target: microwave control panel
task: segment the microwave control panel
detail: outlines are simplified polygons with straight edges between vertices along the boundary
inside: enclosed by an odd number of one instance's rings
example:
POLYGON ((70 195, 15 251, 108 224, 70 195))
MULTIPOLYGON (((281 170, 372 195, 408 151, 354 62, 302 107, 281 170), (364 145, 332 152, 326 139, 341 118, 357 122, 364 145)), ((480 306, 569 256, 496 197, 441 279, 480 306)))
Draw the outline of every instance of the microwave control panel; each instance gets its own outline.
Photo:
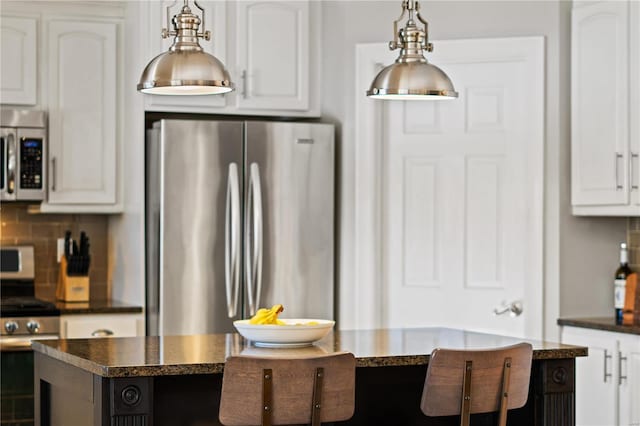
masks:
POLYGON ((21 138, 20 143, 20 188, 27 189, 43 189, 43 140, 36 138, 21 138))

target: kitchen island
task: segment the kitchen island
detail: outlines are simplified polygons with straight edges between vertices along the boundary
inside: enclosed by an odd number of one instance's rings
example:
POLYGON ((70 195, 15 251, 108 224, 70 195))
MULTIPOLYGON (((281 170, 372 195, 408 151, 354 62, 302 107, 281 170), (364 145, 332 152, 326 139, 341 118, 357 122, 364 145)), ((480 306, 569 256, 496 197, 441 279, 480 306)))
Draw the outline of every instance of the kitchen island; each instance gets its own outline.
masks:
MULTIPOLYGON (((574 386, 575 357, 587 356, 587 348, 444 328, 409 328, 404 329, 344 331, 336 330, 310 347, 294 349, 258 348, 237 334, 59 340, 34 342, 36 424, 47 425, 218 425, 218 405, 225 359, 230 355, 285 356, 304 356, 344 351, 352 352, 356 358, 356 409, 352 419, 339 425, 452 425, 458 422, 456 418, 428 418, 420 410, 420 400, 430 353, 435 348, 477 349, 504 346, 523 341, 531 342, 534 350, 529 397, 525 407, 509 412, 509 425, 575 425, 574 386)), ((472 416, 472 425, 495 424, 494 414, 472 416)))

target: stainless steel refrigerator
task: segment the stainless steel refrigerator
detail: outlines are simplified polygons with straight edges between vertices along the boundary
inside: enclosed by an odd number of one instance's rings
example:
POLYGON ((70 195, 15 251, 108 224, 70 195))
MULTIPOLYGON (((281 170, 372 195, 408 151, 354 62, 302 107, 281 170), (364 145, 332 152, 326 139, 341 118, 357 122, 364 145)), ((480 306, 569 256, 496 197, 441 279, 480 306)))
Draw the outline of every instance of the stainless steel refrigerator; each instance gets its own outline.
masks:
POLYGON ((146 149, 147 335, 197 334, 233 331, 232 320, 249 317, 259 308, 279 303, 286 307, 281 317, 334 319, 334 127, 328 124, 282 122, 163 119, 155 122, 147 134, 146 149))

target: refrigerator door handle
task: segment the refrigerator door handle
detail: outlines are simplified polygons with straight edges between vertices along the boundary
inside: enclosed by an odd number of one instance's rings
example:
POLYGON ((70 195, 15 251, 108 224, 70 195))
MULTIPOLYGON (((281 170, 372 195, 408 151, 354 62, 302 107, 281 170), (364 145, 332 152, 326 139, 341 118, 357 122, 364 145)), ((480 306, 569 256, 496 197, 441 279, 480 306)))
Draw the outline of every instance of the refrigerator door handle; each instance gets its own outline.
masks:
POLYGON ((262 284, 262 211, 261 186, 258 163, 251 163, 250 170, 249 185, 247 196, 245 223, 245 271, 246 275, 249 315, 253 316, 259 307, 262 284))
POLYGON ((230 163, 228 171, 228 179, 226 201, 225 238, 225 279, 228 315, 230 319, 236 316, 239 295, 240 275, 240 246, 239 242, 240 234, 240 209, 238 168, 236 163, 230 163))

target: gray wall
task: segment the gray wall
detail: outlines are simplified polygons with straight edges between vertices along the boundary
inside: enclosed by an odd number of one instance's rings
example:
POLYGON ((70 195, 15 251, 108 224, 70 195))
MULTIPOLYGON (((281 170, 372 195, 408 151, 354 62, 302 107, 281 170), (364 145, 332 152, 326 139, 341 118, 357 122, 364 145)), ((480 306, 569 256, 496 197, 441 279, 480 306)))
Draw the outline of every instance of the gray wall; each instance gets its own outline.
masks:
MULTIPOLYGON (((612 310, 612 276, 617 264, 617 244, 624 241, 627 223, 625 218, 579 218, 571 216, 570 201, 570 1, 502 1, 494 2, 472 1, 422 1, 422 11, 430 25, 430 38, 434 40, 542 35, 546 37, 545 198, 545 313, 545 337, 551 340, 558 337, 555 321, 558 316, 597 315, 610 315, 612 310)), ((354 192, 354 112, 353 85, 355 77, 355 47, 357 43, 386 42, 392 39, 392 20, 399 15, 401 1, 323 1, 323 47, 322 58, 323 118, 338 125, 339 200, 338 225, 340 242, 338 272, 339 285, 349 285, 353 280, 353 266, 354 192)))

